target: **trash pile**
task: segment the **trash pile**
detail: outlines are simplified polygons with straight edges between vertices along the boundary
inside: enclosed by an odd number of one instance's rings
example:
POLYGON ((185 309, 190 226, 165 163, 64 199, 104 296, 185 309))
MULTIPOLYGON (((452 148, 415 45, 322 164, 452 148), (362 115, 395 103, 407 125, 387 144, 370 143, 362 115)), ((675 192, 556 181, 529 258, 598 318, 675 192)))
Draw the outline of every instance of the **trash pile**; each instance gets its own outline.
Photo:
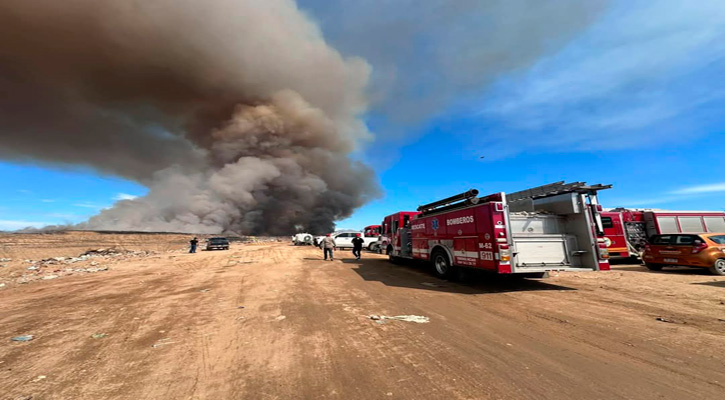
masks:
POLYGON ((25 263, 30 264, 22 274, 22 275, 15 280, 16 283, 24 284, 38 280, 51 280, 64 276, 82 273, 95 273, 109 270, 108 265, 101 265, 110 262, 124 260, 137 257, 143 257, 157 253, 148 251, 136 251, 111 248, 107 249, 95 249, 89 250, 81 254, 77 257, 54 257, 43 259, 38 261, 32 260, 24 260, 25 263))
POLYGON ((230 240, 247 244, 262 243, 266 243, 279 242, 288 241, 289 239, 279 237, 253 236, 244 236, 237 238, 229 238, 230 240))

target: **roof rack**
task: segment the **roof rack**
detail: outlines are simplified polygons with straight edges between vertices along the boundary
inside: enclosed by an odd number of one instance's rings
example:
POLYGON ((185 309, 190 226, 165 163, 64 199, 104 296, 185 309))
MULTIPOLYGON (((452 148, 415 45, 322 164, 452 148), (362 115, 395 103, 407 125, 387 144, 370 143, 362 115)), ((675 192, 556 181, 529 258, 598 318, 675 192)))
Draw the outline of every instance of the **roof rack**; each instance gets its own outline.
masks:
POLYGON ((505 195, 508 202, 529 199, 534 199, 558 195, 568 193, 588 193, 594 191, 608 189, 612 187, 612 185, 604 185, 600 184, 592 185, 588 185, 584 182, 576 182, 566 183, 563 181, 557 182, 516 192, 505 195))

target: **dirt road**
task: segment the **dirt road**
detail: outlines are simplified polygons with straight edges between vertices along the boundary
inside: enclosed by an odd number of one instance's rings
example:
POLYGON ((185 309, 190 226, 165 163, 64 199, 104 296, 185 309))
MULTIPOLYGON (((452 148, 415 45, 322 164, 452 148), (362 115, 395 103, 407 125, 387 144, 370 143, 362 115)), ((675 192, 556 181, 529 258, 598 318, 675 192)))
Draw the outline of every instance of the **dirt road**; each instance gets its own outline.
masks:
POLYGON ((0 288, 0 398, 67 399, 622 399, 723 399, 725 387, 725 280, 696 271, 651 273, 638 266, 619 266, 612 272, 560 275, 541 281, 487 281, 465 284, 444 282, 415 267, 389 265, 382 256, 367 254, 358 262, 347 253, 337 253, 343 259, 325 263, 316 249, 285 244, 234 245, 230 251, 158 254, 121 261, 102 273, 69 276, 0 288), (426 315, 429 324, 387 320, 382 324, 367 318, 371 315, 426 315), (11 336, 35 334, 30 342, 10 342, 11 336), (103 332, 107 337, 91 338, 103 332))

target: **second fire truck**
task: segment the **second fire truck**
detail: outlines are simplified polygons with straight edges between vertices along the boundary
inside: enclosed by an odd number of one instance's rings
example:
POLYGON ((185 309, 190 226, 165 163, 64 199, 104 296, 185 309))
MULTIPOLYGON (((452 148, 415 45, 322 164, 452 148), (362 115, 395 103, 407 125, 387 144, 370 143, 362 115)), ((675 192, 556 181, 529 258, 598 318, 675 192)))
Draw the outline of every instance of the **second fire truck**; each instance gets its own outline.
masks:
POLYGON ((699 233, 708 232, 712 233, 725 232, 725 212, 719 211, 684 211, 637 209, 616 208, 604 211, 601 215, 605 236, 605 243, 612 258, 640 257, 648 238, 655 234, 680 233, 699 233))
POLYGON ((501 274, 518 274, 531 277, 541 277, 548 271, 593 271, 610 270, 600 214, 602 210, 597 198, 597 192, 612 185, 588 185, 582 182, 556 183, 509 194, 501 192, 478 198, 478 190, 473 190, 419 207, 416 212, 399 212, 385 217, 383 224, 384 250, 394 263, 405 258, 432 262, 436 274, 442 278, 452 277, 459 268, 473 268, 501 274))

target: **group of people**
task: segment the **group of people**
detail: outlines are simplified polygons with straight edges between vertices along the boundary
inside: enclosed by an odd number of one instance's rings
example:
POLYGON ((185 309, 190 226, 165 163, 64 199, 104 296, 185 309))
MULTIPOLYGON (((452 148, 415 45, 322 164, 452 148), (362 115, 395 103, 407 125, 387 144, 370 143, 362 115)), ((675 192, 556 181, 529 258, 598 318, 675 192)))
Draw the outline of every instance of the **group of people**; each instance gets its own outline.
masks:
MULTIPOLYGON (((323 250, 324 260, 328 260, 328 255, 330 261, 334 261, 334 251, 336 248, 336 244, 334 238, 332 238, 331 234, 327 234, 323 239, 320 246, 323 250)), ((353 247, 352 253, 359 261, 361 258, 361 254, 364 243, 364 241, 359 233, 352 241, 353 247)), ((198 242, 198 240, 195 236, 190 242, 190 249, 189 253, 196 253, 198 242)))
MULTIPOLYGON (((336 244, 334 238, 332 238, 331 234, 327 234, 325 238, 321 242, 321 246, 320 246, 323 250, 324 260, 328 260, 328 254, 330 262, 334 260, 333 253, 336 247, 336 244)), ((361 254, 364 243, 364 241, 359 233, 352 241, 353 247, 352 253, 358 261, 361 257, 361 254)))

